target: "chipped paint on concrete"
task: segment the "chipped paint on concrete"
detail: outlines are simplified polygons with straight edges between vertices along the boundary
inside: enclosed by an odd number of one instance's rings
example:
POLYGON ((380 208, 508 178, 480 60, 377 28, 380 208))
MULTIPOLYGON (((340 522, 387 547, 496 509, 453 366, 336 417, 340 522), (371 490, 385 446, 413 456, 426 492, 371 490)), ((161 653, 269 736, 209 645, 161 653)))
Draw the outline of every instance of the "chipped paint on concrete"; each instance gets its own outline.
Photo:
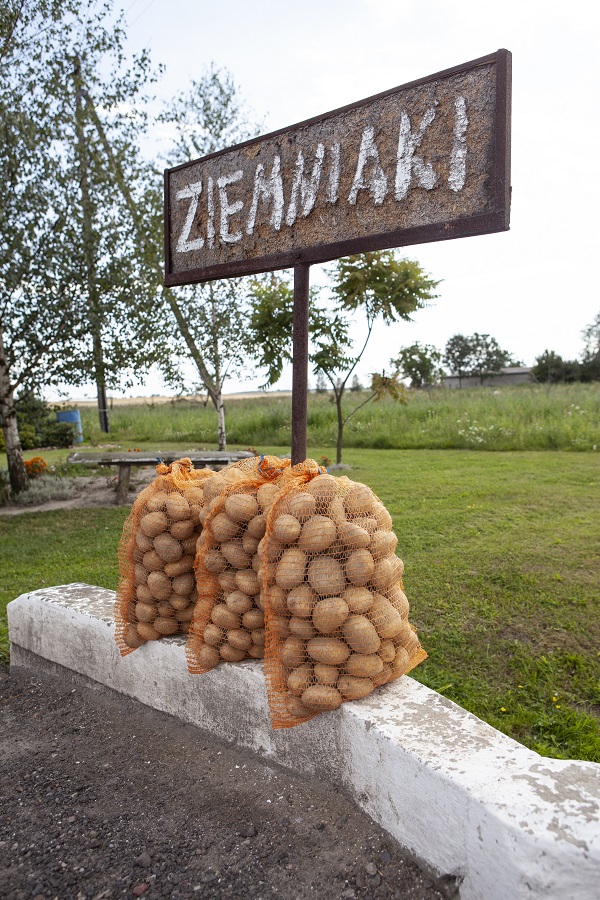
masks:
POLYGON ((262 667, 258 662, 225 663, 203 676, 191 676, 187 671, 182 637, 152 642, 121 659, 114 642, 111 621, 115 593, 91 586, 78 584, 31 592, 8 604, 12 665, 30 665, 33 653, 189 722, 298 772, 328 777, 350 792, 358 804, 398 840, 439 871, 462 877, 461 900, 501 900, 521 898, 596 900, 600 873, 600 764, 542 758, 434 692, 406 676, 380 689, 372 696, 324 714, 295 729, 271 731, 262 667))

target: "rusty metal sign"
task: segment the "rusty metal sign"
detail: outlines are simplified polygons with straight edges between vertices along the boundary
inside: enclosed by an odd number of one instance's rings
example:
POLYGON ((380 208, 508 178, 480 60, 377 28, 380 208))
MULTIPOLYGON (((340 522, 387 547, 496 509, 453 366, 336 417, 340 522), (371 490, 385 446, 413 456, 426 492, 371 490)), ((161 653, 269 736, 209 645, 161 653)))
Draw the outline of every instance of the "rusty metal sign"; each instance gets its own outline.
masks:
POLYGON ((509 226, 510 52, 502 49, 491 55, 382 93, 357 103, 165 171, 165 225, 166 285, 170 286, 322 262, 357 252, 507 230, 509 226))

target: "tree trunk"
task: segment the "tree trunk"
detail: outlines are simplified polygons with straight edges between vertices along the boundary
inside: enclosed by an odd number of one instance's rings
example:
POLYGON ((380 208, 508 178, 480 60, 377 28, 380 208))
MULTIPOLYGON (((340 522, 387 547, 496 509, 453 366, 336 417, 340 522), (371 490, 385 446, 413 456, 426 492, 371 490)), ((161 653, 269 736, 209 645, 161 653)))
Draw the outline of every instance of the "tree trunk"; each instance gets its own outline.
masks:
POLYGON ((222 451, 226 450, 226 437, 225 414, 225 406, 222 394, 219 390, 217 397, 217 402, 216 406, 218 419, 218 449, 222 451))
POLYGON ((7 457, 10 483, 12 492, 16 494, 29 489, 29 481, 24 461, 18 430, 13 388, 10 380, 8 362, 6 356, 2 332, 0 330, 0 422, 2 427, 7 457))
POLYGON ((339 392, 335 387, 334 389, 337 414, 338 428, 336 452, 336 464, 341 464, 342 460, 343 439, 344 421, 342 411, 342 400, 343 392, 339 392))
POLYGON ((104 433, 109 433, 110 428, 106 389, 105 385, 97 381, 97 397, 99 420, 100 429, 104 433))

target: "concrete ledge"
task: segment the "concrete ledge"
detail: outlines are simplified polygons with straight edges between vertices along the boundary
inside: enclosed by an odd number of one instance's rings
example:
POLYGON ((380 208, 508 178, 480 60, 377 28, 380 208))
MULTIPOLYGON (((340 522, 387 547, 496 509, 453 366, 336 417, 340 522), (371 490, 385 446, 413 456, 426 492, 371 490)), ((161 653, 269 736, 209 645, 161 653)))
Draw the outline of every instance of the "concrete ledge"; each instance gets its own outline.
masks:
POLYGON ((597 900, 600 881, 600 764, 546 759, 516 743, 451 702, 406 676, 362 701, 349 704, 289 731, 271 731, 262 669, 260 663, 223 664, 207 675, 193 676, 187 672, 182 637, 148 644, 122 659, 114 642, 112 621, 113 591, 76 583, 21 595, 8 606, 11 665, 31 665, 31 653, 60 665, 273 760, 295 771, 322 775, 345 787, 367 813, 405 846, 439 872, 462 876, 461 900, 511 900, 526 898, 597 900))

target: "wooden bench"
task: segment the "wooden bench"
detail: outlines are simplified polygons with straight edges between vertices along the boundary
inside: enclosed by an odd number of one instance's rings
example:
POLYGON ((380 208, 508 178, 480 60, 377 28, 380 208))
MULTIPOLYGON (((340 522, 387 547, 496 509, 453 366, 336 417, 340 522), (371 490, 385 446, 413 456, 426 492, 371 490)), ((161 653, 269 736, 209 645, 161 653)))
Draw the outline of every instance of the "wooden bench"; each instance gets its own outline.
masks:
POLYGON ((208 467, 217 470, 244 458, 250 458, 254 455, 248 451, 196 451, 192 452, 180 451, 143 451, 134 450, 114 452, 74 452, 68 456, 67 463, 90 466, 118 466, 118 474, 116 504, 121 505, 127 502, 131 470, 132 466, 156 466, 161 462, 169 464, 180 458, 189 458, 196 468, 208 467))

